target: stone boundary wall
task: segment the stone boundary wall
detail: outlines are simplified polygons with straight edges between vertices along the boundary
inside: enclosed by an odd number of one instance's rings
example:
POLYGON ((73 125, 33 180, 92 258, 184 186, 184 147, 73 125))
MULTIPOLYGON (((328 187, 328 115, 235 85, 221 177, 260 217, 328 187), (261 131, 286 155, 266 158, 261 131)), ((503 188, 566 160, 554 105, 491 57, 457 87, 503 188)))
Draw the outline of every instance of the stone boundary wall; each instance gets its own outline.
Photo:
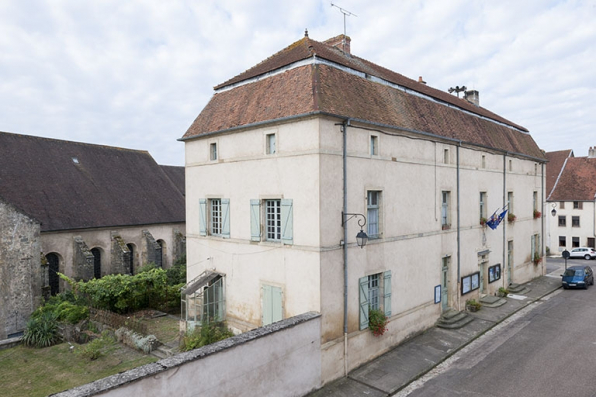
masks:
POLYGON ((107 396, 113 397, 128 396, 142 396, 146 397, 163 396, 234 396, 247 395, 270 396, 302 396, 321 387, 321 316, 313 311, 229 338, 220 342, 164 359, 63 392, 52 395, 58 397, 107 396))

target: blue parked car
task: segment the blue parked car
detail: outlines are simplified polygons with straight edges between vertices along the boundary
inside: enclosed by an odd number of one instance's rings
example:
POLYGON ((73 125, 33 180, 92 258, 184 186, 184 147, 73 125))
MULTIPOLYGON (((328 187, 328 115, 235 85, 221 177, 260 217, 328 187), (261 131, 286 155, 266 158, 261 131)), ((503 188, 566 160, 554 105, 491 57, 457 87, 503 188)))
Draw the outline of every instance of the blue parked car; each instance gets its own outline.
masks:
POLYGON ((567 268, 562 276, 562 285, 564 289, 573 288, 582 288, 587 289, 589 285, 594 285, 594 278, 592 269, 588 266, 572 266, 567 268))

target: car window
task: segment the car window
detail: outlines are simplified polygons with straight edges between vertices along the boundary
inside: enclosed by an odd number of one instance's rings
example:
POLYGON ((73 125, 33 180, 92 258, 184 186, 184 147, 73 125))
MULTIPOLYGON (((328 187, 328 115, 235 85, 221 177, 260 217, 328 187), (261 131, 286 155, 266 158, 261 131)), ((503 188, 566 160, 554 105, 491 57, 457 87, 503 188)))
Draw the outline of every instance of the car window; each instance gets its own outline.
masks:
POLYGON ((566 271, 565 269, 564 276, 569 277, 571 277, 575 275, 575 270, 573 269, 567 269, 566 271))

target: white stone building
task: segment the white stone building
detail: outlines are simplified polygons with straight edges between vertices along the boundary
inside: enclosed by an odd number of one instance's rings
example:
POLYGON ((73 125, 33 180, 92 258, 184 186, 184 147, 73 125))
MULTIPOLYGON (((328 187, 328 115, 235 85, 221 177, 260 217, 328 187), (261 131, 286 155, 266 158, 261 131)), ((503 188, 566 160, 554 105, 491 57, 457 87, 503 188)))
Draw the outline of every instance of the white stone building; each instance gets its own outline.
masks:
POLYGON ((548 219, 547 240, 547 245, 551 254, 557 254, 563 251, 578 247, 596 247, 596 148, 590 147, 588 157, 575 157, 572 150, 565 150, 546 153, 548 161, 547 168, 547 196, 546 215, 548 219))
POLYGON ((527 130, 479 106, 477 91, 469 91, 464 100, 403 76, 350 54, 350 39, 340 36, 321 43, 306 37, 214 89, 216 93, 182 138, 186 149, 187 246, 189 291, 205 305, 200 315, 225 317, 232 328, 243 331, 309 311, 322 313, 322 380, 327 383, 386 351, 409 336, 433 325, 444 310, 464 310, 465 300, 493 293, 510 282, 522 283, 543 274, 543 266, 532 263, 534 253, 542 257, 544 218, 534 218, 534 209, 541 213, 544 196, 544 157, 527 130), (493 230, 479 223, 509 202, 516 219, 493 230), (387 333, 377 338, 368 329, 368 309, 379 309, 389 316, 387 333), (355 242, 362 216, 345 215, 345 236, 341 213, 363 214, 369 244, 360 249, 355 242))

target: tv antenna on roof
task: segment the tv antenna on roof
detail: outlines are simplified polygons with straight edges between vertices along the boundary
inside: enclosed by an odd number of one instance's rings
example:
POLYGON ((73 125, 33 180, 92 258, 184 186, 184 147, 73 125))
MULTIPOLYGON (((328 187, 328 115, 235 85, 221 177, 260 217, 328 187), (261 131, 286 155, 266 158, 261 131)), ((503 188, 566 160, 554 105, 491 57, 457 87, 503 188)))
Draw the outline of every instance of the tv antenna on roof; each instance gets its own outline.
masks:
POLYGON ((340 11, 344 16, 344 30, 343 47, 343 51, 345 54, 345 44, 347 35, 346 32, 346 16, 353 16, 357 17, 357 15, 347 10, 346 10, 331 2, 331 6, 334 7, 338 8, 340 11))

